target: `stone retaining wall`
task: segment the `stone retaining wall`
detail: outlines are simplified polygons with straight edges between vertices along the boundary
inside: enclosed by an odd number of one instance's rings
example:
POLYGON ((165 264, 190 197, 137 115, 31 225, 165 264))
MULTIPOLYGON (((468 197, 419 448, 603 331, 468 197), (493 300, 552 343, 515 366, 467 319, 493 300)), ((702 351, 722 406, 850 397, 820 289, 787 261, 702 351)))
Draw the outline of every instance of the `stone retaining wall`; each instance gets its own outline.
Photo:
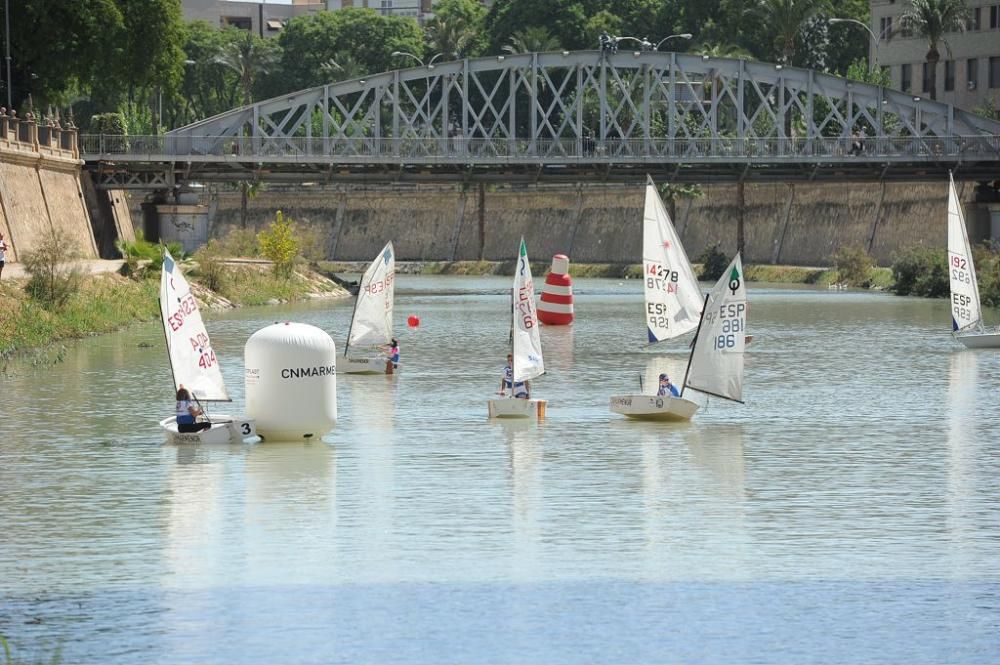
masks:
MULTIPOLYGON (((368 261, 391 238, 401 261, 511 260, 523 234, 534 258, 564 253, 580 263, 635 263, 641 261, 643 187, 598 185, 522 188, 474 185, 467 187, 378 188, 301 188, 297 190, 265 189, 248 202, 247 225, 258 230, 273 220, 276 209, 318 232, 329 260, 368 261)), ((745 262, 799 265, 829 265, 831 256, 839 247, 858 246, 869 249, 879 264, 888 265, 896 251, 916 245, 945 247, 947 183, 760 184, 744 186, 745 262)), ((728 255, 735 251, 740 207, 736 185, 707 185, 699 198, 677 200, 674 221, 692 260, 707 247, 716 244, 728 255)), ((213 191, 201 198, 211 215, 212 236, 241 225, 240 195, 238 191, 213 191)), ((984 206, 973 204, 973 183, 959 185, 973 239, 989 238, 989 218, 984 206)))

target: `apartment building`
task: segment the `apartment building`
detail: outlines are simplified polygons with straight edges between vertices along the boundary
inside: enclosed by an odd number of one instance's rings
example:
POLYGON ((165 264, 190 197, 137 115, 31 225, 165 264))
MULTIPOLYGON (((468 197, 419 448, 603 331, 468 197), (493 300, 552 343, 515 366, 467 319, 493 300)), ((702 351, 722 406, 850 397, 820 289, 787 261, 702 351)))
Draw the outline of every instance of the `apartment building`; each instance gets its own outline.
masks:
POLYGON ((250 0, 181 0, 184 20, 204 20, 221 28, 232 27, 250 30, 264 37, 277 35, 290 18, 326 10, 333 11, 350 7, 360 7, 373 9, 385 15, 408 16, 422 22, 433 16, 432 10, 433 0, 260 0, 255 2, 250 0))
POLYGON ((276 36, 290 18, 326 9, 326 0, 287 0, 280 2, 263 0, 256 2, 245 0, 182 0, 182 12, 185 20, 204 20, 221 28, 234 27, 252 31, 264 37, 276 36))
MULTIPOLYGON (((943 44, 939 46, 940 58, 936 73, 937 99, 970 110, 987 103, 1000 108, 1000 0, 966 0, 971 12, 965 31, 945 35, 951 50, 943 44)), ((923 97, 930 98, 929 69, 925 60, 928 46, 924 37, 903 31, 900 18, 909 5, 908 0, 869 0, 871 12, 871 31, 879 38, 869 44, 869 57, 889 72, 893 87, 923 97)))

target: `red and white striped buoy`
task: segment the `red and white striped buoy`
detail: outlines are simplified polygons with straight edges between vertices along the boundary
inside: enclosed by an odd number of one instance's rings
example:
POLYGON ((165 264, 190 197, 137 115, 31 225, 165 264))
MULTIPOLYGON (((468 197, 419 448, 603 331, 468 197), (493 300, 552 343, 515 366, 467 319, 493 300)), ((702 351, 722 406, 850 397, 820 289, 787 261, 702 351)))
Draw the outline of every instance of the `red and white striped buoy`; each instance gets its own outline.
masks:
POLYGON ((540 301, 537 306, 538 319, 543 323, 549 325, 566 325, 571 324, 574 318, 572 288, 569 272, 569 257, 558 253, 553 258, 550 272, 546 276, 541 291, 540 301))

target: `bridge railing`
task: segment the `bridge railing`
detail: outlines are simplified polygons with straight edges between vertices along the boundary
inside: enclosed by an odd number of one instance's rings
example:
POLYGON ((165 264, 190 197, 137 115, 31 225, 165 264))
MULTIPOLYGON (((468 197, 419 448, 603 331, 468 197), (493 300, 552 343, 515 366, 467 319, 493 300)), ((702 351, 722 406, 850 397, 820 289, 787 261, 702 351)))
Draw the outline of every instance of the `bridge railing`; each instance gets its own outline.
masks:
POLYGON ((864 157, 911 160, 953 158, 1000 161, 1000 136, 911 137, 733 138, 705 138, 691 137, 599 140, 587 137, 563 139, 470 139, 458 137, 367 138, 247 137, 203 137, 80 135, 80 155, 86 159, 133 161, 241 161, 322 163, 337 162, 425 162, 429 163, 564 162, 728 161, 743 160, 806 162, 864 157))

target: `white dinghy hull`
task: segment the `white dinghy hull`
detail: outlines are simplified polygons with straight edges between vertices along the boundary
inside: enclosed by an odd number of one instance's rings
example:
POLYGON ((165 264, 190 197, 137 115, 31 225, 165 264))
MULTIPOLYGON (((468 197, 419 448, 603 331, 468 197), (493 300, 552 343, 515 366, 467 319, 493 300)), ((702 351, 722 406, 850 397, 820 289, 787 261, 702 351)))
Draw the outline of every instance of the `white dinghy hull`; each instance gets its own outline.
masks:
POLYGON ((349 358, 341 357, 337 359, 336 370, 336 374, 355 374, 368 375, 385 374, 386 358, 349 358))
POLYGON ((498 398, 488 400, 489 418, 532 418, 540 420, 544 419, 547 401, 543 399, 498 398))
POLYGON ((242 444, 247 439, 256 437, 256 430, 254 421, 249 419, 237 419, 224 415, 212 415, 212 427, 197 432, 185 433, 179 432, 175 417, 166 418, 159 423, 164 432, 167 442, 171 444, 242 444))
POLYGON ((963 334, 955 335, 956 339, 968 348, 1000 348, 1000 333, 988 333, 978 334, 974 333, 972 334, 963 334))
POLYGON ((611 396, 609 405, 610 411, 634 419, 654 421, 685 421, 690 420, 700 407, 697 403, 678 397, 637 394, 631 395, 611 396))

